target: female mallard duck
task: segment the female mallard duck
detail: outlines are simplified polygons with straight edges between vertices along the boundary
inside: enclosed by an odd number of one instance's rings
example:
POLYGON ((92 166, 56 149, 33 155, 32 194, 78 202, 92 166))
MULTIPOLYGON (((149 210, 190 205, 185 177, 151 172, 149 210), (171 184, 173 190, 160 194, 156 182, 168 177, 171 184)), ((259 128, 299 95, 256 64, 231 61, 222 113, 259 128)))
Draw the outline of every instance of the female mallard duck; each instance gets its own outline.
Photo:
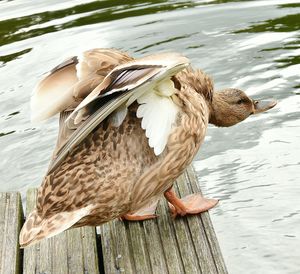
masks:
POLYGON ((212 79, 201 71, 192 69, 187 58, 175 53, 153 55, 138 59, 133 59, 125 53, 111 49, 94 49, 85 52, 82 56, 69 59, 53 69, 38 85, 32 99, 32 120, 45 119, 60 112, 59 134, 56 148, 48 171, 38 192, 37 205, 27 218, 20 235, 20 246, 26 246, 47 237, 53 236, 71 227, 87 225, 99 225, 118 217, 129 220, 142 220, 157 217, 154 213, 157 201, 163 193, 168 201, 173 215, 197 214, 216 206, 217 200, 203 198, 200 194, 190 195, 182 199, 177 198, 172 189, 173 182, 191 162, 204 139, 208 123, 220 126, 231 126, 245 119, 249 116, 272 108, 277 103, 273 101, 262 102, 254 101, 237 88, 214 92, 212 79))

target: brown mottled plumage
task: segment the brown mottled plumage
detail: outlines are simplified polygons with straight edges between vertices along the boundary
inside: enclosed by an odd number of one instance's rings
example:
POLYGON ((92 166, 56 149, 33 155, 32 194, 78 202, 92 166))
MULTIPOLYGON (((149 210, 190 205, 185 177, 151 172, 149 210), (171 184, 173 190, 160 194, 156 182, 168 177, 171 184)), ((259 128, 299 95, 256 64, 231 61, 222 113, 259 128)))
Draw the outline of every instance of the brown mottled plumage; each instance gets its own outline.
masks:
MULTIPOLYGON (((217 201, 206 199, 196 195, 179 200, 170 190, 174 181, 191 162, 204 139, 208 123, 211 122, 219 126, 229 126, 243 120, 253 113, 263 111, 273 107, 275 103, 262 104, 248 98, 242 91, 230 89, 214 93, 212 79, 201 71, 187 67, 187 59, 178 55, 173 56, 179 62, 169 65, 170 55, 154 55, 135 61, 125 53, 110 49, 96 49, 87 52, 80 58, 74 57, 55 68, 39 85, 36 92, 37 96, 33 101, 34 118, 46 118, 60 111, 60 131, 52 162, 39 190, 36 207, 27 218, 20 235, 20 244, 24 246, 34 243, 46 237, 50 237, 70 227, 89 225, 98 225, 118 217, 135 220, 152 218, 157 200, 164 194, 171 203, 170 207, 174 215, 181 215, 198 213, 214 206, 217 201), (118 118, 123 117, 120 125, 116 125, 114 113, 110 112, 102 121, 91 128, 91 116, 107 101, 112 102, 120 100, 120 94, 141 89, 145 83, 155 83, 145 88, 160 94, 135 101, 128 106, 128 112, 123 115, 121 110, 114 106, 118 118), (139 113, 139 105, 153 102, 150 100, 158 100, 169 110, 167 118, 173 118, 165 146, 155 134, 151 136, 151 131, 160 130, 151 128, 151 119, 155 114, 147 114, 147 110, 140 111, 144 116, 137 117, 139 113), (55 97, 60 96, 64 98, 49 108, 39 106, 55 97), (85 134, 83 140, 76 141, 80 127, 85 134), (112 90, 114 97, 105 96, 112 90), (66 77, 68 81, 58 85, 66 77), (144 134, 149 130, 150 137, 144 134), (165 72, 167 76, 160 77, 165 72), (148 118, 150 126, 146 124, 148 118), (159 144, 163 149, 161 153, 159 144)), ((104 106, 104 113, 109 108, 104 106)))

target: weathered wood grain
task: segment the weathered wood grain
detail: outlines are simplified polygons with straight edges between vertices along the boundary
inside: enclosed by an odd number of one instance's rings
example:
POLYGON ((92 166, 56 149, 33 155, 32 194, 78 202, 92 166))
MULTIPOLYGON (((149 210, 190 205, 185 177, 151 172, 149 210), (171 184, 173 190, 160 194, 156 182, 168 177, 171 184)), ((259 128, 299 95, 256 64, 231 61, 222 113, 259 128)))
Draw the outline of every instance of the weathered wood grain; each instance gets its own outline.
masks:
MULTIPOLYGON (((202 218, 202 213, 200 216, 192 215, 185 218, 191 235, 194 246, 196 252, 195 253, 198 260, 201 271, 206 274, 212 273, 216 273, 217 271, 209 244, 201 218, 202 218)), ((199 189, 195 185, 194 189, 191 189, 190 182, 187 177, 187 173, 178 178, 176 187, 178 190, 180 198, 192 193, 200 193, 199 189)))
POLYGON ((147 248, 150 261, 151 267, 153 273, 159 273, 161 274, 168 273, 167 268, 165 254, 160 237, 161 237, 160 234, 156 220, 145 220, 143 223, 144 233, 146 245, 146 249, 147 248))
POLYGON ((0 193, 0 274, 13 274, 20 273, 20 261, 19 234, 20 230, 23 220, 23 212, 21 202, 21 198, 19 193, 0 193))
MULTIPOLYGON (((89 227, 84 227, 82 228, 77 228, 68 230, 54 237, 42 241, 32 246, 27 247, 24 249, 23 272, 25 274, 35 274, 39 273, 52 274, 99 274, 98 263, 98 259, 96 241, 96 235, 95 228, 89 227)), ((36 202, 36 194, 37 192, 34 188, 27 191, 27 214, 32 210, 36 202)))
POLYGON ((139 274, 146 273, 152 273, 151 268, 147 246, 142 224, 142 222, 129 222, 128 225, 128 229, 131 248, 131 256, 133 256, 133 258, 135 266, 135 272, 139 274))
POLYGON ((173 274, 184 273, 184 269, 181 256, 181 252, 177 247, 178 243, 177 242, 175 231, 173 224, 173 220, 170 215, 168 211, 167 201, 162 200, 159 204, 158 209, 157 207, 158 216, 157 220, 160 237, 164 251, 166 262, 168 269, 168 273, 173 274))
MULTIPOLYGON (((163 200, 159 204, 157 210, 158 218, 141 222, 124 222, 117 220, 101 226, 102 247, 106 274, 115 273, 157 273, 161 274, 166 273, 179 274, 183 273, 222 274, 228 273, 220 250, 214 230, 208 213, 206 212, 196 216, 189 216, 182 218, 177 218, 174 220, 170 217, 167 202, 163 200)), ((191 193, 195 193, 200 192, 193 169, 189 168, 177 181, 174 185, 174 189, 181 198, 191 193)))
MULTIPOLYGON (((211 220, 208 212, 205 212, 201 214, 201 218, 208 241, 217 269, 218 273, 228 273, 227 270, 221 251, 211 220)), ((197 179, 194 171, 192 167, 187 168, 186 176, 187 180, 190 184, 192 188, 192 191, 195 192, 200 191, 197 185, 197 179)))
POLYGON ((100 227, 101 231, 101 239, 105 273, 135 273, 135 269, 134 264, 133 257, 131 254, 131 250, 130 239, 128 239, 126 224, 123 221, 115 220, 111 222, 100 227))
MULTIPOLYGON (((196 254, 190 233, 187 223, 187 218, 189 218, 190 217, 180 218, 180 217, 173 220, 172 220, 174 228, 175 228, 175 234, 177 238, 178 248, 181 254, 181 256, 185 272, 188 273, 201 273, 196 254)), ((180 196, 178 192, 177 183, 174 185, 174 189, 178 196, 180 196)))

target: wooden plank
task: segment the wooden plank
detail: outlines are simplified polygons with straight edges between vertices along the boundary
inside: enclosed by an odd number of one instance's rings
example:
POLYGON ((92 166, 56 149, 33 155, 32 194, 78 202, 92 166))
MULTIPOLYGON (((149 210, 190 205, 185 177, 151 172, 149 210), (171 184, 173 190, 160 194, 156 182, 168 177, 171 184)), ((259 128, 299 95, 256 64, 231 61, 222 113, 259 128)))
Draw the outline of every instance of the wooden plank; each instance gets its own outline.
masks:
MULTIPOLYGON (((229 273, 228 272, 223 258, 219 244, 208 212, 205 212, 201 214, 201 218, 207 237, 212 253, 218 273, 225 274, 229 273)), ((194 171, 192 167, 188 167, 186 174, 187 179, 189 182, 193 190, 193 192, 199 192, 200 190, 197 184, 198 182, 194 171)))
MULTIPOLYGON (((43 240, 32 246, 25 248, 24 250, 23 273, 28 274, 42 273, 53 274, 99 274, 97 249, 96 240, 96 233, 95 228, 89 227, 82 227, 68 230, 52 238, 43 240)), ((27 193, 27 214, 35 207, 37 190, 36 189, 30 189, 27 193)))
POLYGON ((106 274, 109 273, 135 273, 135 269, 133 259, 131 255, 129 240, 126 232, 127 230, 125 222, 117 220, 115 220, 106 224, 105 224, 100 227, 101 231, 101 239, 102 249, 104 261, 104 269, 106 274))
POLYGON ((0 274, 13 274, 20 273, 20 257, 19 238, 19 234, 23 220, 23 213, 20 194, 18 193, 0 193, 0 274))
MULTIPOLYGON (((140 222, 129 222, 115 221, 101 226, 102 247, 106 274, 123 272, 128 273, 178 273, 227 274, 226 268, 208 212, 195 216, 189 216, 173 220, 170 216, 167 203, 166 201, 160 201, 157 211, 159 216, 157 219, 140 222)), ((193 171, 190 167, 177 181, 174 188, 177 193, 182 197, 192 193, 200 192, 198 188, 196 178, 193 171)))
POLYGON ((157 220, 146 220, 142 223, 144 228, 145 238, 146 243, 149 257, 152 271, 154 273, 158 273, 163 274, 168 273, 165 256, 165 252, 163 248, 157 223, 157 220))
POLYGON ((135 271, 140 274, 145 273, 152 273, 151 266, 149 259, 148 249, 147 248, 146 241, 143 229, 142 222, 127 222, 128 224, 128 236, 131 247, 131 255, 133 258, 135 266, 135 271))
MULTIPOLYGON (((105 273, 113 273, 118 271, 119 267, 117 265, 116 267, 115 258, 115 253, 116 253, 113 247, 115 246, 114 241, 115 237, 112 235, 114 230, 112 226, 113 222, 110 222, 100 227, 101 235, 101 240, 102 252, 105 263, 104 266, 105 273)), ((132 272, 133 271, 129 272, 132 273, 132 272)))
MULTIPOLYGON (((183 264, 185 273, 201 273, 200 267, 198 261, 195 250, 187 223, 186 217, 184 218, 179 218, 181 217, 174 219, 172 223, 173 223, 175 230, 175 234, 177 238, 178 245, 179 251, 180 251, 183 264)), ((178 196, 178 192, 177 183, 174 184, 174 189, 178 196)))
POLYGON ((168 268, 168 272, 171 274, 184 273, 183 263, 182 262, 180 249, 179 249, 173 225, 173 220, 170 215, 166 200, 164 200, 159 203, 158 209, 157 207, 158 216, 157 220, 160 237, 164 251, 166 263, 168 268))
MULTIPOLYGON (((195 250, 195 253, 202 273, 208 274, 211 273, 217 273, 217 271, 214 260, 208 241, 205 231, 204 227, 201 220, 202 215, 192 215, 186 217, 187 224, 191 235, 195 250)), ((179 196, 183 197, 191 193, 199 193, 198 189, 192 190, 189 187, 189 181, 187 181, 186 173, 178 179, 176 187, 178 188, 179 196)))

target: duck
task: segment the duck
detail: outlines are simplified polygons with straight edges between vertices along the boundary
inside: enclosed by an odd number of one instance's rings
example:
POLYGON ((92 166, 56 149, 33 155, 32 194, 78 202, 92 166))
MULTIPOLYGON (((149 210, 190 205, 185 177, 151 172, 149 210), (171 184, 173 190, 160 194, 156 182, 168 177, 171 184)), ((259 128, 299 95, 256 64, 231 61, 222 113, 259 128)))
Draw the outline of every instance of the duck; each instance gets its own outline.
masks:
POLYGON ((209 123, 219 127, 230 127, 253 115, 269 110, 277 104, 275 100, 255 100, 247 96, 242 90, 231 88, 215 91, 212 78, 201 70, 192 67, 188 58, 178 53, 157 53, 135 59, 127 53, 116 49, 97 48, 88 50, 77 56, 69 58, 54 68, 42 78, 35 88, 31 101, 31 121, 38 122, 59 114, 59 124, 58 137, 49 167, 38 190, 36 206, 28 216, 21 230, 19 240, 21 248, 31 245, 43 239, 54 236, 70 228, 88 225, 97 226, 117 218, 129 221, 141 221, 158 217, 155 213, 158 200, 164 197, 168 202, 173 217, 204 212, 214 207, 219 200, 206 198, 199 194, 192 194, 180 199, 172 189, 173 183, 191 162, 204 140, 209 123))

